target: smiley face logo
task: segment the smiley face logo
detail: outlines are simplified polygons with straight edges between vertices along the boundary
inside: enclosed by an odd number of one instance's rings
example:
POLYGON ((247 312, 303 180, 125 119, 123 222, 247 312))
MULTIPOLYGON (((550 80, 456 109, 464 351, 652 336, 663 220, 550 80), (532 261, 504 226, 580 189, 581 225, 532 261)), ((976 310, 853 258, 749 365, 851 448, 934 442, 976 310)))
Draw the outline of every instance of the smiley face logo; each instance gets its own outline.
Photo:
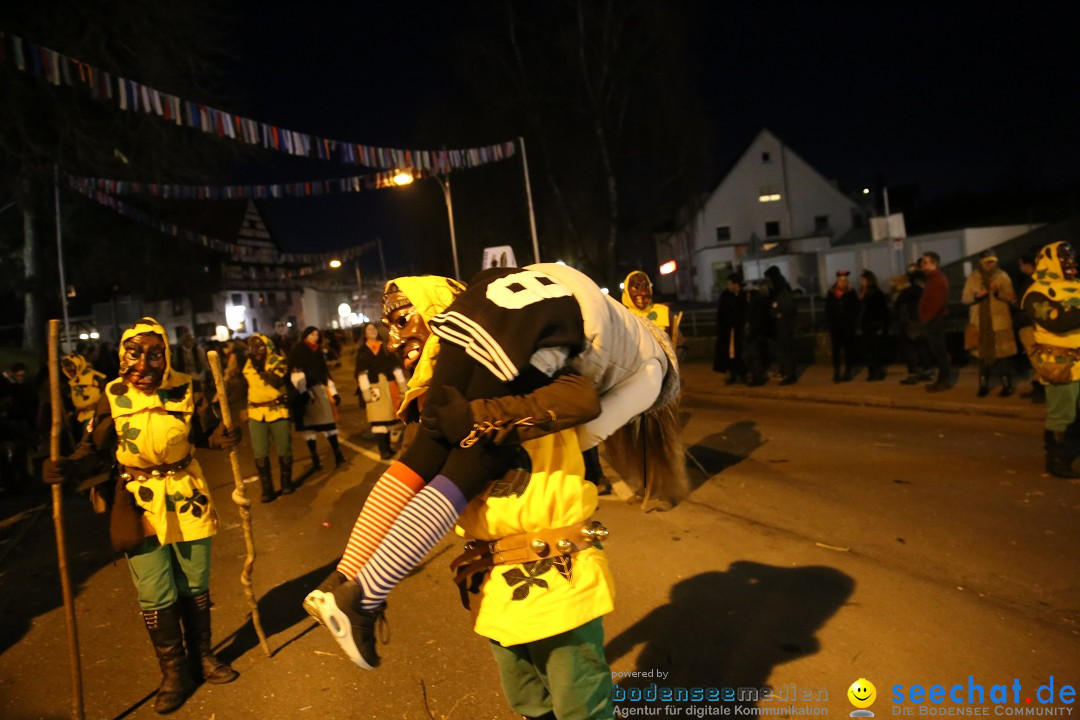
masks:
POLYGON ((864 709, 869 707, 876 701, 876 688, 872 683, 864 678, 861 678, 850 685, 847 693, 849 700, 853 706, 860 709, 864 709))

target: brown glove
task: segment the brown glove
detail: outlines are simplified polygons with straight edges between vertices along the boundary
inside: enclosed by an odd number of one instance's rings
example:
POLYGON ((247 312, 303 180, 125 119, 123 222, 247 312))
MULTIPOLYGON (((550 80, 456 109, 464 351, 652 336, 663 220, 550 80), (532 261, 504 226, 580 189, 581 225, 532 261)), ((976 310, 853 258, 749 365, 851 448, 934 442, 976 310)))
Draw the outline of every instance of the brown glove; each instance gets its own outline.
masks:
POLYGON ((240 441, 240 433, 239 428, 234 427, 231 431, 226 429, 224 423, 220 423, 211 434, 208 439, 208 443, 211 448, 217 449, 228 450, 237 446, 240 441))
POLYGON ((55 461, 46 458, 42 466, 42 480, 47 484, 61 484, 73 479, 73 468, 66 458, 59 458, 55 461))

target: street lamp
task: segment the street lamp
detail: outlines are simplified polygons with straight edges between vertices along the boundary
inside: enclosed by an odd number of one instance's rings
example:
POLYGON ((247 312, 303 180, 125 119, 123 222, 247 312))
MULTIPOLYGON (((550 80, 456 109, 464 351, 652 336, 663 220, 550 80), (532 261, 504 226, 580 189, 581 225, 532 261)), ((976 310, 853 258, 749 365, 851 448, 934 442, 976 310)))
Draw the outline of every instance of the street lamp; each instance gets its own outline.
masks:
POLYGON ((341 260, 336 259, 332 259, 329 263, 329 267, 335 269, 340 268, 342 264, 341 260))
MULTIPOLYGON (((447 210, 452 252, 454 267, 454 278, 460 281, 460 272, 453 216, 452 200, 450 192, 450 186, 449 175, 441 176, 434 174, 432 176, 437 180, 442 190, 447 210)), ((408 185, 414 182, 414 177, 408 169, 401 169, 394 175, 393 182, 398 186, 408 185)))

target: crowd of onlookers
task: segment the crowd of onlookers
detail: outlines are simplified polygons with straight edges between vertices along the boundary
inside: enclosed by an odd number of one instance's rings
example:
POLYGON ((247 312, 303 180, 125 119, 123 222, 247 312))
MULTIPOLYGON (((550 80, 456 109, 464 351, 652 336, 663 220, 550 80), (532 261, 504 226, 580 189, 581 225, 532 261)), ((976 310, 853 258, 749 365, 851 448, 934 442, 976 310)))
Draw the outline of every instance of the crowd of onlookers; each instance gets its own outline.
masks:
MULTIPOLYGON (((823 301, 835 384, 854 380, 860 367, 865 365, 867 382, 885 380, 887 364, 896 359, 905 364, 907 373, 899 382, 907 386, 927 382, 926 390, 933 392, 951 388, 953 381, 946 334, 950 328, 950 289, 936 253, 928 251, 901 276, 891 280, 891 298, 871 270, 862 270, 855 284, 848 269, 839 270, 823 301)), ((797 382, 794 348, 796 308, 791 285, 775 265, 766 270, 763 279, 746 283, 738 271, 730 274, 718 302, 714 371, 728 374, 727 383, 759 386, 768 382, 771 367, 781 386, 797 382)), ((994 251, 986 251, 966 279, 961 299, 968 313, 963 346, 977 362, 979 377, 978 397, 987 396, 993 375, 1000 379, 1002 397, 1014 393, 1013 377, 1030 369, 1015 334, 1031 322, 1020 309, 1020 299, 1031 284, 1035 266, 1035 252, 1020 257, 1014 278, 1000 268, 994 251)), ((1040 403, 1043 388, 1036 381, 1031 397, 1040 403)))

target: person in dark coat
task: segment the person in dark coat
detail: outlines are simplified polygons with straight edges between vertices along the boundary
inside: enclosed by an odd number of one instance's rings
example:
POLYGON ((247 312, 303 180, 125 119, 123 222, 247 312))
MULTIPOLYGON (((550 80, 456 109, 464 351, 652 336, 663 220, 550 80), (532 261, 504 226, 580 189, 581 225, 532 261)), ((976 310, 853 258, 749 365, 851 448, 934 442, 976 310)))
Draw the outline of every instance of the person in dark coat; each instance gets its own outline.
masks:
POLYGON ((884 346, 889 324, 889 311, 887 298, 880 288, 875 274, 869 270, 864 270, 860 276, 860 290, 859 301, 860 305, 859 326, 862 336, 865 357, 868 368, 868 381, 879 381, 885 379, 884 346))
POLYGON ((717 326, 718 330, 713 365, 714 372, 729 372, 728 385, 745 380, 746 366, 743 357, 743 351, 747 307, 748 301, 747 294, 743 290, 743 279, 739 273, 731 273, 727 280, 727 287, 720 295, 717 311, 717 326))
POLYGON ((825 309, 830 335, 834 373, 833 382, 851 381, 853 356, 856 334, 856 325, 859 314, 859 299, 849 283, 850 270, 837 270, 835 282, 826 295, 825 300, 825 309))
POLYGON ((767 281, 759 281, 747 290, 747 302, 745 334, 745 362, 750 374, 748 385, 752 387, 766 384, 769 361, 768 345, 771 334, 771 304, 769 298, 767 281))
POLYGON ((782 376, 779 385, 789 385, 797 382, 796 364, 794 355, 795 309, 794 297, 790 285, 777 266, 770 266, 764 274, 770 288, 772 331, 779 369, 782 376))
POLYGON ((912 264, 907 271, 908 285, 900 291, 894 303, 894 311, 898 319, 899 331, 898 339, 901 354, 908 369, 908 376, 901 380, 900 384, 911 385, 934 379, 931 371, 932 361, 925 337, 925 330, 918 318, 918 305, 926 279, 925 273, 918 269, 918 264, 912 264))
POLYGON ((302 431, 312 459, 311 471, 316 471, 322 468, 316 445, 317 434, 321 432, 327 439, 332 449, 336 465, 341 466, 345 461, 338 442, 337 407, 340 403, 340 398, 321 349, 321 332, 316 327, 308 327, 301 333, 301 340, 290 352, 288 358, 290 397, 290 413, 298 430, 302 431))

